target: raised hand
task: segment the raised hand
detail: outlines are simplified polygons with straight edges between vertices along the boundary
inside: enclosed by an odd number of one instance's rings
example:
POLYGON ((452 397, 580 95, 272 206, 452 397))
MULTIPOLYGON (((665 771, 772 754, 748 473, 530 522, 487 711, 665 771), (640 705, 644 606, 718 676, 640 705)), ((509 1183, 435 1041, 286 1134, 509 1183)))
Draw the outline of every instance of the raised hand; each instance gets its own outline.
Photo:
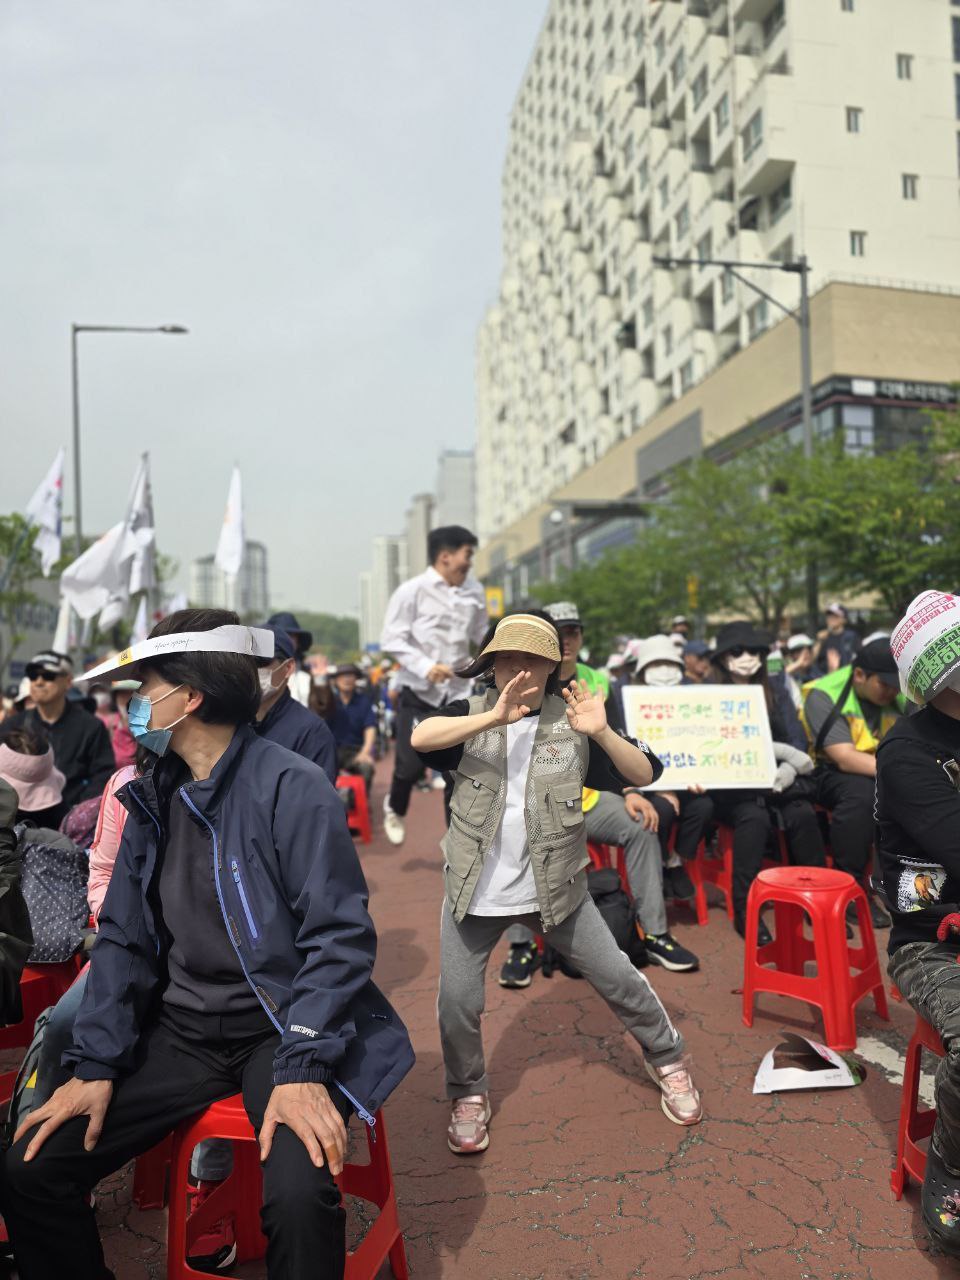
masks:
POLYGON ((603 695, 599 692, 591 695, 585 682, 571 681, 569 685, 563 689, 563 696, 567 704, 566 715, 571 728, 576 731, 590 737, 595 737, 608 727, 603 695))
POLYGON ((498 724, 506 725, 515 723, 528 714, 531 708, 523 700, 537 692, 537 684, 521 690, 521 683, 531 680, 531 672, 522 670, 504 687, 494 708, 493 713, 498 724))

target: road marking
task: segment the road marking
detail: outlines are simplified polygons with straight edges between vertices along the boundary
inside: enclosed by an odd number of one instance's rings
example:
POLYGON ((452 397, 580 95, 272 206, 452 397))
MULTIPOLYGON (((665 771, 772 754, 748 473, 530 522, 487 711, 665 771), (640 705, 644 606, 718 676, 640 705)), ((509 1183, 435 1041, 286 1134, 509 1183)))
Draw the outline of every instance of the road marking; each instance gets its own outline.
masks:
MULTIPOLYGON (((904 1071, 904 1053, 879 1038, 868 1036, 859 1036, 857 1042, 856 1055, 879 1068, 890 1082, 898 1086, 902 1086, 904 1071)), ((934 1075, 922 1071, 920 1078, 918 1091, 920 1100, 930 1107, 934 1106, 934 1075)))

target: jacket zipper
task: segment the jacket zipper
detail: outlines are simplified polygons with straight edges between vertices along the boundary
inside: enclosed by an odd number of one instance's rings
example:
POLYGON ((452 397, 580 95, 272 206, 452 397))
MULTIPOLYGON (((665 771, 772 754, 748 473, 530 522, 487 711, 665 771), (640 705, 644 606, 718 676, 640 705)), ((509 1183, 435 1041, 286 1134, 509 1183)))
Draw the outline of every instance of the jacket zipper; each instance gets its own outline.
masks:
POLYGON ((237 886, 242 905, 249 929, 253 939, 258 941, 259 935, 242 881, 237 860, 233 859, 230 864, 234 880, 237 886))
MULTIPOLYGON (((228 934, 232 941, 245 978, 272 1023, 282 1037, 285 1030, 276 1018, 251 978, 242 955, 230 929, 228 915, 223 897, 219 874, 219 843, 215 828, 199 810, 182 787, 179 793, 184 802, 210 832, 213 848, 214 877, 218 900, 228 934)), ((368 1125, 375 1138, 375 1118, 339 1081, 334 1080, 336 1086, 352 1105, 361 1119, 368 1125)))

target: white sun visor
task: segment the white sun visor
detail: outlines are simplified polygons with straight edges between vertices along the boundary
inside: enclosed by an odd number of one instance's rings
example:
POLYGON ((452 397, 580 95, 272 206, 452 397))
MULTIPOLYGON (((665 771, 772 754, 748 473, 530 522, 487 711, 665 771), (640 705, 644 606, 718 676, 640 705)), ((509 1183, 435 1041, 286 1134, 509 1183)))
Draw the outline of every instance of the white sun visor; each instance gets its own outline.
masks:
POLYGON ((195 653, 223 652, 250 656, 257 659, 274 657, 275 636, 270 630, 239 625, 226 625, 206 631, 172 633, 140 641, 114 655, 95 668, 75 677, 75 682, 91 681, 146 660, 195 653))

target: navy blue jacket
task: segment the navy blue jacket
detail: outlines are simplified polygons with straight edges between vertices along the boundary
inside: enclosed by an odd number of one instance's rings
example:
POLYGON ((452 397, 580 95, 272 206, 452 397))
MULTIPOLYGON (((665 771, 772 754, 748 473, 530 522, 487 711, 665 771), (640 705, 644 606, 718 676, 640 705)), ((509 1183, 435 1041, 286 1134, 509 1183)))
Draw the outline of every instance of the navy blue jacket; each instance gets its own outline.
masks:
POLYGON ((262 721, 255 722, 253 726, 257 733, 316 763, 335 786, 338 772, 336 745, 331 729, 324 720, 295 700, 286 689, 262 721))
MULTIPOLYGON (((210 830, 214 880, 226 927, 246 977, 281 1038, 274 1062, 273 1083, 335 1082, 367 1122, 412 1066, 415 1057, 404 1024, 371 980, 377 938, 367 910, 368 892, 339 797, 314 764, 240 726, 208 780, 183 785, 181 795, 198 820, 210 830)), ((166 937, 158 891, 164 837, 160 821, 180 762, 168 757, 117 793, 130 814, 101 913, 86 990, 75 1024, 73 1046, 62 1058, 79 1079, 113 1079, 135 1068, 139 1034, 155 1013, 155 1001, 166 982, 166 937)))

